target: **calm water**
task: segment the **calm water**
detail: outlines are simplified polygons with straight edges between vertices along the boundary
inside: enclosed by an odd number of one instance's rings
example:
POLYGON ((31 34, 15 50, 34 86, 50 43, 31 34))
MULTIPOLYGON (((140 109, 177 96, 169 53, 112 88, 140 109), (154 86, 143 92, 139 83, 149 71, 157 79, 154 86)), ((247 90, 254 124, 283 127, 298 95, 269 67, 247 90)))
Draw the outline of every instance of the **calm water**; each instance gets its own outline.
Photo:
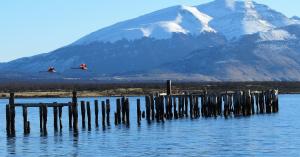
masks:
MULTIPOLYGON (((54 133, 53 128, 53 121, 52 110, 48 110, 48 137, 41 137, 39 131, 39 124, 38 109, 29 108, 29 119, 31 123, 31 134, 26 137, 23 134, 23 128, 21 108, 17 108, 16 121, 16 129, 17 133, 16 138, 7 138, 5 127, 5 105, 8 100, 0 100, 0 156, 102 156, 175 156, 263 156, 261 157, 270 156, 274 157, 291 156, 300 157, 300 95, 280 95, 280 110, 278 114, 268 115, 257 115, 247 118, 234 118, 226 120, 222 118, 214 119, 207 119, 201 118, 196 120, 184 119, 167 121, 163 124, 154 123, 149 126, 143 119, 142 124, 139 128, 136 123, 136 97, 130 98, 131 110, 131 124, 129 129, 124 126, 113 126, 113 118, 111 118, 111 127, 104 130, 102 128, 96 129, 92 122, 92 131, 80 130, 79 137, 74 137, 71 131, 68 130, 68 126, 67 107, 63 111, 63 123, 64 127, 62 133, 54 133)), ((67 102, 71 99, 17 99, 16 102, 67 102)), ((115 111, 115 98, 111 98, 112 107, 111 111, 115 111)), ((92 102, 96 98, 85 98, 92 102)), ((144 107, 144 99, 141 97, 142 107, 144 107)), ((79 118, 79 128, 81 123, 79 118)), ((100 98, 101 101, 106 98, 100 98)), ((94 114, 91 119, 94 120, 94 114)))

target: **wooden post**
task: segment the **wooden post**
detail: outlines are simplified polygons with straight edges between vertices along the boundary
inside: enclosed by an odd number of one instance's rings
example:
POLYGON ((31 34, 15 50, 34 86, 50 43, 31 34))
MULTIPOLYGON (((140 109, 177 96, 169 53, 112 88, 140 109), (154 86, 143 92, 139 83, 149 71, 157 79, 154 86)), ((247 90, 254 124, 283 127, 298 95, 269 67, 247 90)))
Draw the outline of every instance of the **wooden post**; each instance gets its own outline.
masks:
POLYGON ((277 90, 273 90, 274 98, 274 107, 275 105, 274 110, 275 113, 279 112, 279 104, 278 97, 279 91, 277 90))
POLYGON ((116 111, 117 115, 117 124, 121 124, 121 101, 122 100, 118 99, 116 101, 116 105, 117 113, 116 111))
POLYGON ((58 122, 57 124, 58 116, 58 109, 55 105, 53 108, 54 124, 54 131, 58 131, 58 122))
POLYGON ((160 119, 163 123, 164 121, 164 112, 165 114, 164 108, 165 104, 164 106, 164 96, 160 96, 160 119))
POLYGON ((103 100, 101 105, 102 107, 102 126, 105 127, 105 110, 106 112, 105 107, 105 103, 103 100))
POLYGON ((114 112, 114 124, 117 125, 118 125, 118 117, 117 112, 114 112))
POLYGON ((255 113, 255 108, 254 105, 255 107, 254 102, 255 98, 253 93, 251 93, 251 114, 254 115, 255 113))
POLYGON ((130 122, 130 116, 129 118, 130 113, 129 100, 127 97, 125 101, 126 117, 126 125, 129 126, 130 122))
POLYGON ((164 97, 164 102, 165 106, 164 104, 165 110, 165 114, 164 114, 166 119, 169 120, 170 119, 169 106, 169 97, 168 99, 169 96, 168 95, 164 97))
POLYGON ((11 115, 10 117, 10 106, 8 105, 6 105, 6 126, 7 136, 10 137, 11 135, 11 130, 10 123, 11 125, 10 119, 11 115))
POLYGON ((27 134, 31 133, 30 132, 30 121, 27 121, 27 134))
POLYGON ((72 104, 73 103, 69 102, 68 109, 69 123, 69 129, 72 129, 72 115, 73 113, 72 108, 72 104))
POLYGON ((23 120, 24 134, 27 134, 28 132, 28 125, 27 127, 28 122, 27 113, 28 115, 27 111, 27 107, 23 106, 22 105, 23 116, 23 120))
POLYGON ((159 105, 160 107, 160 103, 159 96, 155 96, 154 101, 155 99, 155 113, 156 113, 155 117, 158 123, 159 121, 159 115, 160 117, 159 113, 160 115, 159 109, 160 111, 159 105))
POLYGON ((187 118, 188 116, 188 95, 185 95, 184 98, 184 102, 185 106, 184 113, 187 118))
POLYGON ((193 114, 194 108, 194 99, 193 95, 191 95, 189 96, 190 106, 190 118, 193 119, 194 118, 193 114))
POLYGON ((146 119, 149 123, 150 121, 150 97, 149 96, 145 96, 145 103, 146 107, 145 105, 146 109, 146 119))
POLYGON ((174 112, 173 110, 174 114, 174 118, 177 119, 178 119, 178 115, 176 102, 176 98, 174 95, 173 100, 174 107, 173 105, 174 112))
POLYGON ((181 118, 182 116, 182 98, 181 94, 178 98, 178 118, 181 118))
POLYGON ((72 112, 73 118, 73 129, 77 135, 78 129, 78 115, 77 100, 77 92, 75 91, 73 91, 72 105, 72 109, 73 113, 72 112))
POLYGON ((169 105, 168 103, 169 109, 169 118, 172 119, 173 118, 173 114, 172 110, 173 100, 171 95, 169 96, 168 97, 168 101, 169 105))
POLYGON ((98 120, 99 107, 98 106, 98 100, 96 100, 94 101, 95 107, 95 126, 98 128, 99 127, 98 120))
POLYGON ((172 91, 171 90, 171 80, 167 80, 167 95, 171 95, 172 91))
POLYGON ((43 107, 41 103, 39 107, 39 111, 40 125, 40 132, 43 132, 43 107))
POLYGON ((155 113, 154 100, 154 96, 152 93, 150 96, 150 103, 151 115, 153 122, 155 119, 155 113))
POLYGON ((125 103, 126 98, 124 97, 122 97, 121 102, 122 116, 122 123, 124 124, 125 123, 125 119, 126 115, 125 116, 126 112, 125 103))
POLYGON ((59 108, 59 123, 60 129, 61 131, 63 127, 62 124, 62 106, 59 106, 58 110, 59 108))
POLYGON ((14 93, 10 93, 9 103, 10 107, 9 112, 10 110, 10 124, 11 130, 10 128, 11 134, 11 136, 15 136, 15 111, 14 100, 15 96, 14 98, 14 93))
POLYGON ((263 90, 260 94, 259 92, 259 102, 260 110, 260 114, 263 114, 265 110, 264 99, 264 94, 263 90))
POLYGON ((86 117, 85 113, 86 111, 85 106, 85 102, 83 101, 81 101, 81 110, 82 124, 82 128, 86 128, 85 121, 85 117, 86 117))
POLYGON ((106 99, 106 111, 107 119, 106 117, 107 122, 107 126, 110 126, 110 100, 108 99, 106 99))
POLYGON ((88 130, 91 130, 91 114, 90 103, 88 100, 87 105, 87 109, 88 123, 88 130))
POLYGON ((198 118, 200 117, 199 104, 199 97, 197 96, 195 96, 195 106, 194 110, 195 108, 194 113, 194 117, 195 115, 197 119, 198 118))
POLYGON ((171 98, 171 95, 168 95, 165 97, 166 101, 165 100, 167 108, 166 107, 166 112, 167 116, 166 114, 167 119, 170 119, 168 120, 172 119, 172 102, 170 98, 171 98))
MULTIPOLYGON (((140 103, 140 99, 137 99, 137 122, 139 126, 141 123, 141 114, 140 103)), ((150 119, 150 114, 149 117, 150 119)))
POLYGON ((43 107, 43 132, 45 136, 47 133, 47 112, 48 110, 46 105, 43 105, 42 109, 43 107))

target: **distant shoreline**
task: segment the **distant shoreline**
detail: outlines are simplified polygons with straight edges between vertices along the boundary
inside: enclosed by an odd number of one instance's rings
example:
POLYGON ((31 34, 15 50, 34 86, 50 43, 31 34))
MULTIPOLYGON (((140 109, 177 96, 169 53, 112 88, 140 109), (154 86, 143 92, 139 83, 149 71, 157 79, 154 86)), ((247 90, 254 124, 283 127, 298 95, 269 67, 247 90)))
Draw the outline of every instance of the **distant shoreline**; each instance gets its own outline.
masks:
MULTIPOLYGON (((63 98, 71 97, 72 91, 74 90, 78 91, 78 96, 81 97, 113 96, 120 96, 124 95, 129 96, 140 96, 148 94, 157 92, 164 93, 166 89, 166 84, 164 80, 159 82, 139 82, 135 83, 131 82, 107 83, 101 83, 97 82, 91 83, 80 83, 76 82, 60 83, 48 83, 20 82, 0 83, 0 98, 7 98, 10 92, 14 92, 17 98, 38 98, 42 97, 46 98, 57 97, 63 98)), ((275 89, 279 89, 280 94, 300 94, 300 82, 232 82, 183 82, 173 81, 172 86, 172 91, 176 93, 184 91, 197 92, 202 92, 203 90, 212 91, 221 91, 252 90, 257 90, 259 91, 264 90, 275 89)))

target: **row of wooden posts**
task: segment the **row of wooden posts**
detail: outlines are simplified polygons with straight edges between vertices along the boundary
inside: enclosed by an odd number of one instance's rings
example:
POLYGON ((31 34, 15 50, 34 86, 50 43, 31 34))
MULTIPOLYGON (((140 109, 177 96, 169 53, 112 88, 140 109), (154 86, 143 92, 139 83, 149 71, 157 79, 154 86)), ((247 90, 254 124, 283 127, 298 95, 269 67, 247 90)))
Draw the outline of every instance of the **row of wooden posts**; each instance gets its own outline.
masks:
MULTIPOLYGON (((278 98, 278 90, 258 91, 253 91, 219 92, 209 92, 205 91, 201 93, 190 93, 186 92, 178 94, 171 94, 171 84, 168 80, 166 94, 158 94, 158 93, 145 96, 145 111, 141 111, 141 103, 140 99, 137 99, 136 107, 137 111, 137 124, 141 125, 142 118, 146 118, 148 123, 157 122, 163 122, 167 120, 184 118, 189 117, 193 119, 201 117, 215 117, 222 116, 226 118, 230 117, 249 116, 254 114, 275 113, 279 111, 278 98)), ((73 91, 72 102, 66 103, 22 103, 18 104, 14 102, 14 93, 10 93, 9 104, 6 105, 6 128, 8 136, 15 136, 15 107, 22 107, 23 115, 24 134, 30 134, 30 123, 28 120, 28 107, 39 107, 40 132, 44 135, 47 135, 48 107, 53 108, 54 131, 62 130, 62 112, 63 107, 68 107, 69 127, 74 133, 78 133, 78 111, 77 92, 73 91)), ((129 99, 126 97, 116 98, 116 109, 114 113, 114 124, 117 125, 123 124, 129 127, 130 123, 130 108, 129 99)), ((80 101, 81 118, 82 122, 81 123, 82 128, 86 128, 86 117, 87 119, 87 127, 90 131, 92 122, 91 115, 91 106, 90 102, 80 101)), ((110 99, 106 99, 106 101, 101 101, 102 123, 102 127, 110 126, 110 118, 111 106, 110 99)), ((94 102, 95 127, 99 127, 99 103, 97 99, 94 102)))
POLYGON ((182 118, 189 117, 193 119, 201 116, 206 118, 209 117, 214 117, 223 116, 226 118, 231 117, 250 116, 256 114, 272 113, 276 113, 279 111, 278 96, 278 90, 270 90, 268 91, 256 91, 252 92, 248 91, 238 91, 234 93, 233 92, 217 93, 209 93, 205 92, 201 94, 187 94, 187 93, 180 95, 164 95, 166 96, 158 95, 150 95, 145 97, 146 120, 150 122, 156 119, 157 122, 166 120, 182 118))

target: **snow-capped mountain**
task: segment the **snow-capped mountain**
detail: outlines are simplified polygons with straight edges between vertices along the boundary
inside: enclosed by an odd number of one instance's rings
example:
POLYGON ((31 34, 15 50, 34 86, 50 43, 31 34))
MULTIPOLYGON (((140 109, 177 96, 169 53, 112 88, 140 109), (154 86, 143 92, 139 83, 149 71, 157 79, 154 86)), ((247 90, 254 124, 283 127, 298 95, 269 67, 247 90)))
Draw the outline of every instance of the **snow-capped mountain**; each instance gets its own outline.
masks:
POLYGON ((198 35, 203 32, 215 32, 215 30, 208 25, 208 24, 212 18, 209 16, 199 11, 196 7, 184 6, 175 6, 148 14, 134 19, 119 23, 92 33, 76 42, 74 44, 86 44, 94 42, 98 42, 107 41, 114 42, 123 39, 131 40, 138 39, 145 37, 150 37, 158 39, 164 39, 171 38, 173 33, 177 33, 198 35))
POLYGON ((164 39, 171 38, 173 33, 178 33, 196 35, 207 32, 212 32, 219 33, 225 36, 229 39, 236 38, 246 34, 251 34, 259 32, 265 32, 272 29, 293 24, 300 24, 300 21, 295 18, 291 19, 265 5, 259 4, 249 0, 244 1, 226 0, 217 0, 210 3, 197 6, 177 6, 164 9, 126 21, 101 29, 86 36, 74 43, 75 45, 88 44, 94 42, 108 42, 106 41, 114 42, 123 39, 131 40, 138 39, 145 37, 149 37, 157 39, 164 39))
POLYGON ((88 35, 67 46, 58 49, 52 52, 15 60, 7 63, 0 64, 0 77, 13 78, 55 78, 72 79, 76 78, 97 79, 105 78, 110 79, 153 79, 158 80, 162 79, 199 80, 231 80, 248 81, 255 80, 259 81, 266 80, 300 80, 300 21, 298 17, 289 18, 265 5, 259 4, 249 0, 244 1, 226 0, 216 0, 209 3, 197 6, 176 6, 164 9, 110 26, 99 30, 88 35), (38 71, 45 71, 49 66, 54 66, 61 75, 49 75, 38 71), (89 72, 83 72, 71 69, 82 63, 86 63, 89 67, 89 72))
POLYGON ((290 19, 284 15, 268 7, 268 6, 256 3, 250 0, 241 1, 229 0, 216 0, 216 1, 202 5, 196 7, 200 10, 213 18, 209 24, 213 28, 227 37, 228 39, 240 37, 242 35, 249 34, 253 34, 259 32, 264 32, 268 31, 268 30, 293 24, 299 24, 300 22, 297 20, 290 19))

